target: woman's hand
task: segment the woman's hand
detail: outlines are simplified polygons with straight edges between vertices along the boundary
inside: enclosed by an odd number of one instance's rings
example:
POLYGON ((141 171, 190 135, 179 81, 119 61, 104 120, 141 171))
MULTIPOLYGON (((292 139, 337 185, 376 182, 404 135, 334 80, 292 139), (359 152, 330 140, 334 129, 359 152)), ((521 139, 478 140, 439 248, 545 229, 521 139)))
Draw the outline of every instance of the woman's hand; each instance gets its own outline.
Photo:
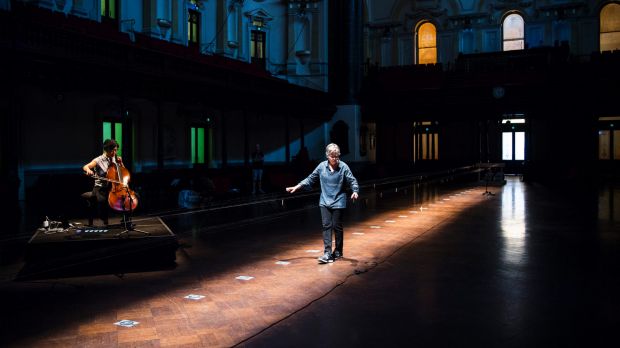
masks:
POLYGON ((358 199, 358 197, 359 197, 357 192, 353 192, 351 196, 351 199, 354 201, 358 199))
POLYGON ((296 191, 300 188, 300 185, 297 185, 292 187, 288 187, 287 186, 286 191, 290 193, 294 193, 296 191))
POLYGON ((83 170, 85 174, 85 175, 93 177, 94 173, 91 169, 89 165, 91 164, 88 164, 83 166, 83 170))

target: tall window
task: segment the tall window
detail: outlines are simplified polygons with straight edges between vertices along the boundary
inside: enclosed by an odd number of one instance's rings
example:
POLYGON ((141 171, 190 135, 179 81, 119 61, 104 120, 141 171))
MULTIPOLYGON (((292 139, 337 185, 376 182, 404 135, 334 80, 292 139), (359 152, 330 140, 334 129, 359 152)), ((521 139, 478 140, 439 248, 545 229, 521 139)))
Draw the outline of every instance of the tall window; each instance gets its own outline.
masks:
POLYGON ((205 164, 205 127, 191 127, 191 132, 190 136, 191 142, 191 156, 192 164, 205 164))
POLYGON ((460 47, 460 49, 463 54, 470 54, 475 52, 475 37, 473 29, 469 28, 464 28, 461 34, 460 47))
POLYGON ((121 122, 113 121, 104 121, 102 125, 102 132, 103 140, 110 139, 115 139, 119 145, 119 149, 117 153, 120 156, 122 156, 122 152, 123 146, 122 147, 123 137, 123 126, 121 122))
POLYGON ((265 40, 266 36, 264 31, 261 31, 260 27, 257 27, 257 30, 252 30, 251 33, 250 51, 251 57, 251 62, 265 68, 265 40))
POLYGON ((521 118, 517 118, 515 119, 504 119, 502 122, 502 160, 509 161, 525 160, 525 119, 521 118))
POLYGON ((620 48, 620 4, 616 3, 610 3, 603 7, 600 13, 600 52, 606 51, 619 50, 620 48))
POLYGON ((437 124, 429 121, 424 121, 422 122, 414 122, 413 157, 414 162, 421 160, 439 160, 439 135, 438 133, 437 124))
POLYGON ((202 125, 199 125, 190 127, 190 137, 191 159, 192 164, 206 164, 210 163, 213 157, 213 139, 212 128, 208 126, 206 127, 202 125))
POLYGON ((112 20, 116 20, 118 17, 118 0, 101 0, 101 15, 103 18, 107 18, 112 20))
POLYGON ((509 15, 504 19, 502 27, 503 29, 503 51, 520 50, 524 49, 524 21, 522 16, 518 14, 514 13, 509 15))
POLYGON ((436 28, 431 22, 426 22, 419 26, 417 32, 417 64, 432 64, 437 63, 437 55, 436 32, 436 28))
POLYGON ((193 47, 198 46, 200 42, 200 38, 199 34, 200 30, 200 14, 198 4, 196 0, 190 0, 188 6, 188 21, 187 23, 188 27, 187 31, 188 35, 188 46, 193 47))
POLYGON ((145 32, 155 30, 155 18, 156 4, 151 0, 142 0, 142 21, 143 21, 142 25, 145 32))
POLYGON ((598 136, 598 160, 620 160, 620 130, 616 129, 620 123, 620 117, 599 117, 598 136))

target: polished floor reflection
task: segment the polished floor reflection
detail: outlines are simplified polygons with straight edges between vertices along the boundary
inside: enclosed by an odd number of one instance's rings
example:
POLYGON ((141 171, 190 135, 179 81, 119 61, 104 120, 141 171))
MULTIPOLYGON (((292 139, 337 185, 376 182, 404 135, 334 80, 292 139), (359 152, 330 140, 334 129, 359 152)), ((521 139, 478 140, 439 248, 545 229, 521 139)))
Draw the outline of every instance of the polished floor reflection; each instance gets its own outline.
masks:
POLYGON ((384 346, 565 347, 603 346, 605 342, 614 342, 618 319, 620 284, 620 226, 616 201, 620 198, 620 191, 614 185, 606 186, 597 194, 571 190, 551 190, 511 178, 502 189, 491 189, 495 194, 482 203, 472 207, 450 223, 443 224, 433 233, 425 234, 397 252, 371 272, 359 275, 299 312, 248 341, 248 347, 287 346, 283 342, 301 343, 305 346, 384 346))
POLYGON ((230 347, 447 346, 497 347, 552 346, 599 346, 612 339, 618 325, 620 246, 617 205, 619 190, 610 185, 597 192, 549 189, 510 178, 505 186, 488 188, 494 195, 485 195, 485 186, 427 185, 378 189, 366 188, 362 200, 350 206, 345 217, 345 258, 330 265, 317 265, 316 258, 321 250, 320 219, 314 196, 300 197, 298 201, 268 200, 258 205, 239 205, 233 209, 167 217, 167 223, 181 239, 176 268, 148 272, 50 279, 28 282, 13 282, 10 277, 19 270, 19 263, 0 268, 1 346, 91 346, 95 347, 180 346, 230 347), (132 327, 120 327, 119 323, 138 322, 132 327))

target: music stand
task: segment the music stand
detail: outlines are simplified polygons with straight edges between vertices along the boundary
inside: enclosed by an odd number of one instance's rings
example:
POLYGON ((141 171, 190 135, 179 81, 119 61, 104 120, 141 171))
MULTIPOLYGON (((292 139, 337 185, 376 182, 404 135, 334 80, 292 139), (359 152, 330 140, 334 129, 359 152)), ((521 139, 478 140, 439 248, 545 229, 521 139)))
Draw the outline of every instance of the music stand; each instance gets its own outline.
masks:
POLYGON ((135 228, 135 226, 132 221, 133 210, 132 205, 133 207, 133 199, 129 191, 128 186, 125 186, 126 191, 127 195, 122 197, 123 217, 122 225, 124 226, 125 230, 116 234, 115 237, 119 237, 125 234, 129 237, 129 232, 136 232, 141 233, 146 235, 150 235, 150 232, 145 231, 141 230, 135 228), (129 196, 129 209, 128 214, 125 208, 125 199, 129 196))
POLYGON ((494 196, 495 194, 489 191, 488 190, 488 186, 490 178, 492 178, 496 175, 495 174, 492 169, 493 168, 492 166, 488 166, 485 175, 485 192, 481 195, 488 196, 494 196))

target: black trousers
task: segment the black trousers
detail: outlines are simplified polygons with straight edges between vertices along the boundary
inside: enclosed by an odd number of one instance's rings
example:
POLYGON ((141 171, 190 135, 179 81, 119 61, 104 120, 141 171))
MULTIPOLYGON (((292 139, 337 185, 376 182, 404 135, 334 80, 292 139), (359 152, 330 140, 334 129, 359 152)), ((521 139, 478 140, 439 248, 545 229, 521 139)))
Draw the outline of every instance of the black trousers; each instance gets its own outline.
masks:
POLYGON ((320 206, 322 220, 324 251, 330 254, 332 253, 332 230, 335 236, 335 247, 334 251, 337 251, 343 254, 343 231, 342 214, 344 209, 334 209, 320 206))
POLYGON ((109 189, 103 187, 95 186, 92 191, 92 193, 88 200, 89 202, 89 225, 93 225, 93 220, 98 216, 105 223, 103 224, 108 224, 109 208, 108 200, 109 189))

